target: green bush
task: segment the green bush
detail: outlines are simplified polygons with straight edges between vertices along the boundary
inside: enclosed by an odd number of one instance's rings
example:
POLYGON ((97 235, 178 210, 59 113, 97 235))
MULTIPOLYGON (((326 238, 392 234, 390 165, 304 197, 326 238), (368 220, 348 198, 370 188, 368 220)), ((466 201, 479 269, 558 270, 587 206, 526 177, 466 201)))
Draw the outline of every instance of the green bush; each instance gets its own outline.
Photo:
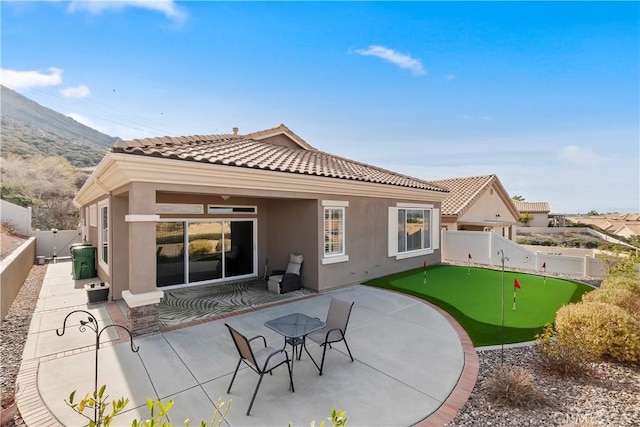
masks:
POLYGON ((570 304, 558 310, 556 320, 556 327, 559 334, 571 336, 584 352, 599 357, 610 357, 619 361, 640 361, 640 323, 624 310, 617 306, 600 302, 582 302, 575 304, 570 304))
POLYGON ((606 288, 601 288, 583 295, 582 301, 587 302, 597 302, 614 305, 620 307, 637 320, 640 321, 640 299, 630 290, 624 287, 608 287, 606 288))
POLYGON ((593 354, 585 352, 579 344, 575 335, 564 333, 560 334, 551 324, 546 324, 542 333, 536 336, 538 355, 542 367, 548 371, 556 373, 563 377, 572 377, 577 378, 586 376, 591 372, 590 363, 596 358, 593 354))

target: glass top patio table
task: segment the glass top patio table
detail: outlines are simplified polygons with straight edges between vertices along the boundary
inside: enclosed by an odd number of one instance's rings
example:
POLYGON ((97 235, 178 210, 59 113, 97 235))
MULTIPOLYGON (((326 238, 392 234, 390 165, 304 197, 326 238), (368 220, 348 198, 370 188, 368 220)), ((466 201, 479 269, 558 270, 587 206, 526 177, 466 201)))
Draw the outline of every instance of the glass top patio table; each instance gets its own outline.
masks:
POLYGON ((302 338, 311 333, 321 329, 325 326, 324 322, 317 318, 313 318, 302 313, 294 313, 265 322, 265 326, 287 338, 293 339, 302 338))

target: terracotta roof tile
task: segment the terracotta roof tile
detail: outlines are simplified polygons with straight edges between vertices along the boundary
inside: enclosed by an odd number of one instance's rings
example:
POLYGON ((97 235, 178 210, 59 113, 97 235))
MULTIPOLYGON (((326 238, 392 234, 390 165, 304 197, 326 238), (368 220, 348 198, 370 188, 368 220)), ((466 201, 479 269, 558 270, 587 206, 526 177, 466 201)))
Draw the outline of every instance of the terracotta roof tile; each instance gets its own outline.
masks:
POLYGON ((517 210, 521 212, 536 213, 550 213, 550 208, 548 202, 532 202, 512 200, 517 210))
MULTIPOLYGON (((446 189, 432 183, 369 165, 315 150, 302 148, 298 149, 290 148, 238 135, 223 134, 203 136, 150 138, 120 141, 112 147, 112 152, 128 154, 225 165, 335 178, 422 189, 446 193, 446 189)), ((273 130, 266 131, 269 135, 274 134, 273 130)))
POLYGON ((483 190, 497 180, 496 175, 488 175, 486 176, 479 176, 438 180, 430 181, 434 184, 449 189, 450 193, 448 197, 442 203, 442 215, 460 215, 479 197, 483 190))

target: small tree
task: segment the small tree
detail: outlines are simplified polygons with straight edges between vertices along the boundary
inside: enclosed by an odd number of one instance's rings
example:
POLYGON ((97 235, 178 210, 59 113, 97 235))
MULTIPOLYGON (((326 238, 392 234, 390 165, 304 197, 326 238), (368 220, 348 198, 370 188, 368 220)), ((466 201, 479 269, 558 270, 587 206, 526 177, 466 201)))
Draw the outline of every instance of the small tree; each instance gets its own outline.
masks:
POLYGON ((525 201, 525 198, 522 196, 518 195, 514 195, 513 197, 512 195, 512 200, 517 201, 525 201))
POLYGON ((530 213, 521 213, 519 218, 518 221, 519 222, 523 224, 524 226, 528 226, 530 222, 534 219, 533 215, 530 213))
POLYGON ((80 183, 78 170, 65 159, 61 157, 52 157, 36 156, 29 158, 23 158, 10 154, 2 163, 2 196, 14 201, 23 201, 22 205, 28 204, 32 206, 33 218, 33 224, 35 228, 47 229, 51 228, 66 229, 74 228, 78 221, 78 209, 71 203, 80 183))

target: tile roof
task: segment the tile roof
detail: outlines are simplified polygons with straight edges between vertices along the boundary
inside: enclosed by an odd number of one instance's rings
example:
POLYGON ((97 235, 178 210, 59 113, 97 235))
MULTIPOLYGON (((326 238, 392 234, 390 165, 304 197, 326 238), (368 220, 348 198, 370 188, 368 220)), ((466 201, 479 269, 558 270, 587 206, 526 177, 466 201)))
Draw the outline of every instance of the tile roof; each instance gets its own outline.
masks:
POLYGON ((455 215, 459 216, 470 207, 481 194, 487 188, 495 182, 502 188, 496 175, 490 175, 448 179, 431 181, 433 184, 450 189, 450 194, 442 203, 442 215, 446 215, 451 216, 455 215))
MULTIPOLYGON (((199 135, 176 137, 160 137, 119 141, 112 147, 111 152, 179 160, 283 172, 343 179, 421 189, 445 193, 447 190, 429 182, 312 149, 290 148, 252 138, 261 136, 261 131, 246 135, 223 134, 211 135, 199 135)), ((276 134, 269 131, 280 130, 282 126, 265 131, 272 136, 276 134)))
POLYGON ((550 213, 550 208, 548 202, 533 202, 521 201, 513 200, 514 205, 520 212, 537 213, 550 213))

